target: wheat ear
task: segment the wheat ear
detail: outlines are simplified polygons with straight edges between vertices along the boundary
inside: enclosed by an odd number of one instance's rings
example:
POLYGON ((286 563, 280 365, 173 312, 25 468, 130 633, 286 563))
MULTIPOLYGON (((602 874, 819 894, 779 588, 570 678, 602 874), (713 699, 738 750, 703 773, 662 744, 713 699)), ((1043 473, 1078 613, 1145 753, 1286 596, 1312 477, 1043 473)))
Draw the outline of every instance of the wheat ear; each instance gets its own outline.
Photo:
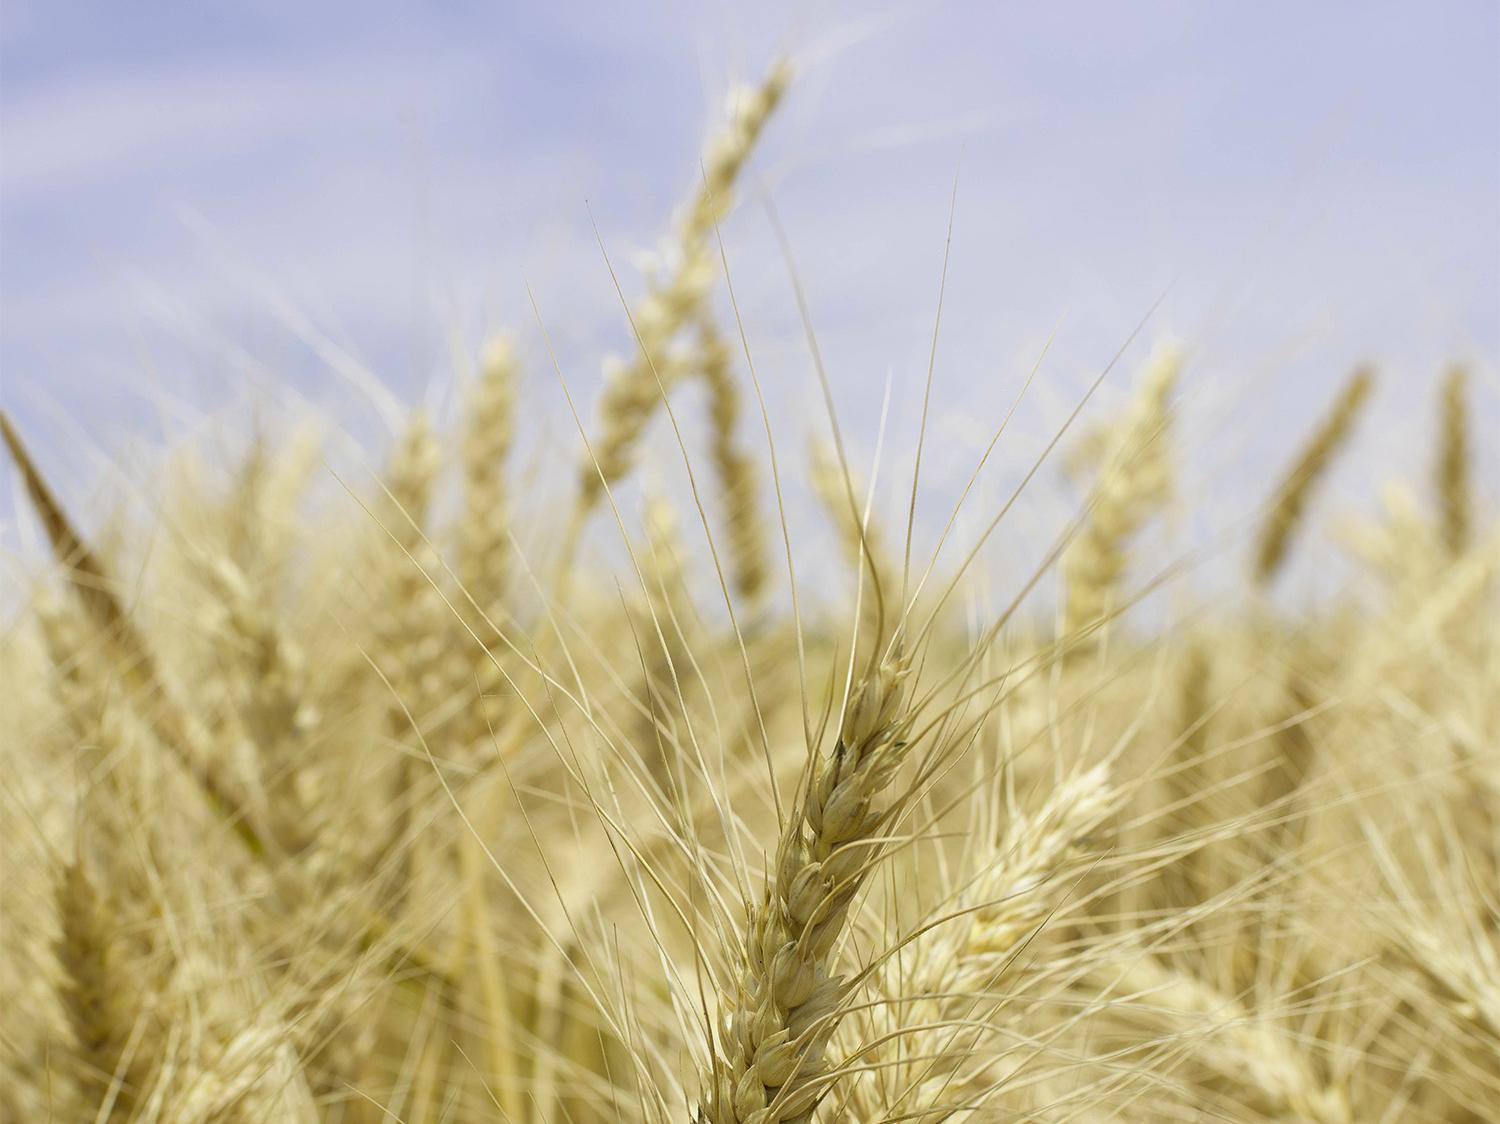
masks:
POLYGON ((1065 779, 1035 814, 1018 816, 1010 823, 987 864, 975 893, 985 903, 975 910, 969 932, 958 959, 971 965, 976 957, 1007 953, 1040 927, 1056 907, 1069 885, 1058 876, 1079 853, 1078 843, 1103 823, 1120 803, 1120 793, 1111 783, 1108 766, 1099 765, 1065 779))
POLYGON ((1024 947, 1057 911, 1076 882, 1068 872, 1081 870, 1091 850, 1084 841, 1120 805, 1120 791, 1112 785, 1107 765, 1099 765, 1064 778, 1035 812, 1014 811, 1004 829, 967 862, 975 874, 962 888, 953 917, 909 941, 879 972, 876 983, 884 1003, 870 1007, 867 1040, 877 1044, 869 1060, 884 1076, 853 1088, 850 1100, 861 1121, 913 1120, 934 1124, 980 1104, 1000 1086, 992 1039, 1007 1032, 1002 1009, 1016 989, 1002 981, 1024 947))
MULTIPOLYGON (((391 697, 386 713, 389 736, 400 746, 424 732, 422 721, 445 692, 447 664, 443 645, 449 634, 437 624, 446 620, 447 607, 428 577, 439 568, 435 553, 424 531, 442 458, 425 409, 413 414, 394 452, 387 477, 388 511, 386 531, 392 540, 387 588, 383 592, 388 599, 377 659, 389 684, 391 697)), ((412 815, 420 786, 416 786, 414 757, 400 756, 392 773, 393 820, 385 854, 394 853, 408 845, 412 815)), ((402 850, 393 874, 396 890, 404 892, 411 857, 402 850)))
POLYGON ((1304 510, 1313 491, 1351 435, 1359 415, 1374 385, 1373 372, 1361 367, 1346 382, 1325 418, 1305 445, 1275 492, 1270 511, 1260 531, 1253 564, 1253 578, 1263 587, 1269 585, 1280 569, 1301 523, 1304 510))
POLYGON ((882 848, 878 833, 902 800, 882 800, 906 754, 910 715, 906 700, 907 663, 891 657, 863 681, 847 704, 834 750, 818 763, 784 827, 761 905, 752 910, 729 1012, 725 1014, 705 1098, 696 1117, 703 1124, 767 1124, 807 1120, 832 1080, 825 1053, 851 985, 831 972, 834 948, 845 926, 854 898, 882 848))
POLYGON ((716 272, 709 239, 732 203, 734 183, 786 89, 790 72, 785 63, 778 63, 759 87, 737 95, 729 128, 710 145, 705 157, 702 181, 680 223, 675 246, 675 266, 667 282, 653 286, 631 315, 637 346, 634 360, 611 370, 600 403, 600 431, 581 470, 574 522, 581 523, 599 502, 605 486, 621 478, 629 470, 640 435, 670 386, 694 369, 694 359, 668 354, 673 340, 699 316, 716 272))
POLYGON ((1440 520, 1441 538, 1450 555, 1457 556, 1465 552, 1471 540, 1472 502, 1467 371, 1455 365, 1448 373, 1442 387, 1440 440, 1435 473, 1441 516, 1440 520))
POLYGON ((509 583, 508 504, 505 469, 513 441, 518 368, 515 349, 509 339, 497 336, 484 347, 479 378, 468 403, 460 439, 460 459, 464 486, 463 509, 457 533, 456 572, 466 595, 463 602, 477 605, 476 623, 481 636, 489 639, 484 622, 498 622, 509 583))
POLYGON ((1175 347, 1161 347, 1152 358, 1129 407, 1108 443, 1109 451, 1091 491, 1084 521, 1062 557, 1064 597, 1063 626, 1065 636, 1075 640, 1108 616, 1118 602, 1119 588, 1128 560, 1128 544, 1154 512, 1167 500, 1171 489, 1171 472, 1167 446, 1171 417, 1170 396, 1180 373, 1181 355, 1175 347))
POLYGON ((723 517, 727 526, 726 546, 732 582, 739 597, 747 606, 757 604, 764 592, 768 575, 766 529, 759 511, 759 493, 755 459, 738 443, 737 432, 741 404, 739 389, 733 373, 729 346, 705 308, 698 316, 698 342, 702 372, 708 390, 711 431, 710 453, 720 488, 723 517))
POLYGON ((0 431, 64 575, 92 623, 113 649, 116 669, 137 700, 150 700, 150 717, 161 741, 194 779, 210 803, 254 854, 263 854, 268 839, 264 831, 256 826, 247 803, 210 764, 200 735, 160 674, 145 642, 114 593, 115 583, 101 559, 87 546, 52 493, 7 414, 0 409, 0 431))
POLYGON ((58 993, 77 1048, 86 1100, 90 1106, 113 1104, 105 1121, 123 1121, 132 1117, 135 1101, 148 1077, 142 1058, 129 1050, 134 1020, 129 1016, 129 981, 118 965, 113 916, 80 861, 77 857, 66 865, 56 888, 61 934, 55 947, 64 977, 58 993))

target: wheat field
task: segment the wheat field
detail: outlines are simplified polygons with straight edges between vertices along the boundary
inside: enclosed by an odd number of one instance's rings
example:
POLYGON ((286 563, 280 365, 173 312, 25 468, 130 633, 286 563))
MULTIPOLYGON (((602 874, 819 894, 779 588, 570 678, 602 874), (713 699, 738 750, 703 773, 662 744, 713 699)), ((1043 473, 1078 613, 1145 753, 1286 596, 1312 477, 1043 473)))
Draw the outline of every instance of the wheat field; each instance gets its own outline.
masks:
MULTIPOLYGON (((1323 415, 1296 420, 1301 450, 1283 467, 1248 466, 1263 494, 1236 563, 1237 593, 1164 623, 1138 602, 1174 576, 1140 560, 1179 486, 1177 405, 1194 372, 1183 349, 1157 347, 1121 409, 1046 436, 1037 474, 1068 451, 1085 484, 1043 566, 975 595, 986 555, 915 540, 908 506, 875 505, 838 432, 805 463, 767 419, 718 229, 791 78, 780 66, 737 98, 673 227, 674 255, 628 314, 632 358, 615 366, 597 406, 579 403, 578 444, 542 465, 572 506, 536 502, 514 461, 529 372, 503 334, 478 357, 453 425, 412 410, 370 481, 340 480, 332 516, 304 500, 325 469, 316 438, 269 426, 236 452, 165 459, 152 497, 159 519, 85 534, 7 417, 5 445, 53 561, 29 566, 23 607, 4 632, 1 825, 6 842, 0 1116, 15 1121, 654 1122, 1222 1121, 1327 1123, 1495 1120, 1500 1099, 1500 693, 1494 493, 1476 470, 1475 379, 1458 366, 1433 381, 1430 474, 1343 535, 1361 580, 1295 609, 1274 594, 1289 557, 1330 547, 1308 528, 1335 518, 1319 488, 1378 387, 1378 370, 1357 369, 1323 415), (690 491, 618 503, 648 436, 683 449, 690 491), (810 579, 785 509, 794 484, 816 497, 840 570, 810 579), (707 414, 673 408, 690 383, 707 414)), ((1010 534, 1009 501, 981 511, 968 493, 959 503, 990 539, 1010 534)), ((919 443, 939 440, 923 416, 899 419, 919 443)))

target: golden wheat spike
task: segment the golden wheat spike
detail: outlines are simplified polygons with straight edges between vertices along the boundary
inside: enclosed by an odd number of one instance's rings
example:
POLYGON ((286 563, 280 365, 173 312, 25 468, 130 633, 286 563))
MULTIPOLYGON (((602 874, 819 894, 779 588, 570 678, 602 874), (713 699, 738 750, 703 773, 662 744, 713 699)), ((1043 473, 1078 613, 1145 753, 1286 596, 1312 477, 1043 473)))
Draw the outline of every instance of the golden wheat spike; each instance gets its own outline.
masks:
POLYGON ((581 468, 575 522, 586 518, 602 498, 604 489, 629 472, 641 435, 666 393, 701 365, 696 354, 674 354, 670 348, 681 332, 698 319, 705 306, 716 271, 708 245, 716 225, 732 204, 734 183, 786 89, 790 73, 785 63, 777 63, 759 86, 739 93, 726 129, 709 145, 704 162, 704 177, 680 224, 673 249, 676 262, 670 277, 654 285, 630 313, 636 343, 634 359, 612 370, 599 404, 600 432, 581 468))
POLYGON ((114 583, 101 559, 86 544, 47 485, 9 416, 0 410, 0 433, 20 474, 29 497, 67 579, 91 620, 115 651, 117 670, 135 697, 151 700, 150 717, 161 741, 195 779, 212 805, 231 825, 238 836, 254 854, 265 851, 265 835, 250 822, 246 802, 234 795, 201 751, 201 741, 158 672, 147 646, 113 591, 114 583))
POLYGON ((79 1079, 91 1102, 112 1099, 113 1108, 106 1120, 122 1122, 133 1118, 136 1099, 146 1083, 148 1056, 132 1055, 127 1049, 132 1032, 131 981, 120 969, 117 922, 80 861, 77 857, 64 867, 56 889, 60 933, 54 949, 63 975, 58 994, 73 1040, 72 1044, 81 1071, 79 1079))
MULTIPOLYGON (((1182 355, 1176 347, 1163 346, 1153 354, 1125 414, 1104 440, 1106 453, 1090 493, 1087 517, 1062 557, 1064 635, 1075 642, 1116 609, 1131 540, 1169 498, 1172 484, 1169 442, 1172 413, 1171 396, 1180 374, 1182 355)), ((1092 648, 1088 644, 1068 649, 1074 656, 1092 648)))
POLYGON ((1324 420, 1305 445, 1275 492, 1270 512, 1263 524, 1257 543, 1253 567, 1254 580, 1263 587, 1269 585, 1282 566, 1301 523, 1304 511, 1313 491, 1351 435, 1359 415, 1374 385, 1373 371, 1359 367, 1344 385, 1324 420))
POLYGON ((0 430, 12 459, 20 473, 27 494, 67 579, 97 627, 116 636, 118 641, 128 646, 136 643, 132 627, 110 590, 110 584, 102 563, 87 547, 66 516, 60 504, 43 478, 7 413, 0 409, 0 430))
POLYGON ((1472 498, 1467 381, 1467 372, 1463 367, 1454 365, 1444 381, 1441 394, 1441 428, 1435 476, 1440 509, 1440 533, 1443 544, 1452 557, 1463 554, 1470 543, 1472 498))
POLYGON ((733 372, 729 348, 706 309, 699 317, 699 351, 704 381, 707 385, 711 426, 710 456, 717 475, 726 530, 725 539, 731 577, 735 591, 747 605, 756 604, 764 593, 768 575, 766 531, 759 510, 758 480, 754 458, 738 443, 737 431, 740 414, 739 390, 733 372))

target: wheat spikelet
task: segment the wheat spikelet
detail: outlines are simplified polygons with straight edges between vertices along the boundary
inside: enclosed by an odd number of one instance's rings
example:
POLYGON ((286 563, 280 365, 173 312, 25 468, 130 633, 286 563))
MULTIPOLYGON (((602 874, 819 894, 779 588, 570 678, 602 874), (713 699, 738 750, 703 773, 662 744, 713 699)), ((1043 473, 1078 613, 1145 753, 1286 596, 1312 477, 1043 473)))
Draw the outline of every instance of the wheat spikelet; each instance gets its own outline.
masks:
POLYGON ((1257 583, 1265 587, 1273 580, 1284 562, 1312 492, 1350 436, 1364 404, 1373 388, 1374 376, 1370 370, 1361 367, 1345 384, 1325 418, 1306 443, 1274 494, 1269 512, 1262 525, 1256 546, 1252 572, 1257 583))
MULTIPOLYGON (((872 1008, 858 1034, 861 1040, 879 1044, 867 1061, 880 1069, 880 1079, 858 1083, 849 1099, 855 1119, 939 1121, 983 1108, 1016 1065, 995 1056, 994 1043, 1017 1017, 1005 1008, 1019 991, 1017 955, 1054 915, 1076 883, 1067 874, 1082 870, 1091 858, 1085 839, 1120 806, 1120 792, 1111 784, 1109 766, 1100 764, 1065 777, 1035 811, 1011 810, 1003 831, 980 847, 963 868, 972 873, 959 890, 952 919, 916 936, 877 973, 875 988, 885 1002, 872 1008)), ((981 800, 981 815, 990 811, 981 800)))
POLYGON ((738 977, 729 996, 698 1119, 706 1124, 770 1124, 807 1119, 829 1087, 825 1051, 850 985, 831 973, 833 950, 843 931, 851 905, 880 848, 876 834, 900 799, 884 809, 878 805, 905 756, 909 714, 905 698, 907 666, 895 657, 884 662, 849 698, 834 751, 819 762, 783 831, 761 905, 751 911, 738 977))
POLYGON ((730 349, 706 309, 698 317, 698 338, 703 374, 708 390, 711 440, 710 455, 719 482, 720 504, 727 530, 726 546, 733 588, 746 605, 755 606, 764 594, 767 577, 767 533, 759 511, 758 477, 754 460, 739 444, 737 430, 740 413, 740 395, 732 370, 730 349))
POLYGON ((575 522, 587 518, 607 487, 628 472, 640 436, 662 399, 683 376, 702 367, 702 356, 671 354, 672 341, 701 315, 716 271, 709 243, 716 226, 732 205, 734 182, 786 89, 790 72, 785 64, 776 65, 759 87, 735 95, 729 127, 707 149, 701 184, 680 222, 668 280, 653 285, 631 315, 637 346, 634 360, 611 369, 599 405, 600 431, 581 470, 575 522))
POLYGON ((506 463, 514 437, 516 387, 518 367, 514 346, 506 337, 495 337, 484 348, 479 377, 464 413, 459 452, 463 476, 463 508, 458 525, 455 571, 469 603, 476 607, 476 625, 499 622, 503 615, 503 602, 509 586, 509 544, 507 533, 511 513, 506 490, 506 463))
POLYGON ((1064 636, 1075 641, 1109 615, 1118 603, 1120 583, 1127 564, 1129 542, 1171 493, 1171 470, 1167 450, 1171 414, 1170 397, 1180 372, 1181 355, 1174 347, 1162 347, 1153 355, 1127 412, 1118 424, 1089 497, 1084 522, 1062 556, 1064 636))
POLYGON ((127 973, 121 969, 114 919, 78 857, 65 865, 56 892, 62 932, 55 949, 64 975, 59 993, 77 1051, 84 1102, 91 1106, 113 1105, 106 1119, 121 1122, 131 1117, 137 1097, 143 1093, 149 1074, 146 1056, 130 1052, 135 1026, 131 997, 133 990, 127 973))
POLYGON ((164 744, 198 784, 204 794, 252 853, 264 851, 268 837, 241 796, 211 763, 200 734, 161 676, 141 635, 113 592, 115 585, 102 561, 92 552, 74 528, 38 470, 7 414, 0 410, 0 432, 21 475, 29 497, 67 579, 91 621, 113 651, 113 668, 149 715, 164 744))
POLYGON ((1436 489, 1440 506, 1440 536, 1448 552, 1455 556, 1462 554, 1470 545, 1472 518, 1472 494, 1467 383, 1467 373, 1463 367, 1453 366, 1442 385, 1440 437, 1435 475, 1436 489))

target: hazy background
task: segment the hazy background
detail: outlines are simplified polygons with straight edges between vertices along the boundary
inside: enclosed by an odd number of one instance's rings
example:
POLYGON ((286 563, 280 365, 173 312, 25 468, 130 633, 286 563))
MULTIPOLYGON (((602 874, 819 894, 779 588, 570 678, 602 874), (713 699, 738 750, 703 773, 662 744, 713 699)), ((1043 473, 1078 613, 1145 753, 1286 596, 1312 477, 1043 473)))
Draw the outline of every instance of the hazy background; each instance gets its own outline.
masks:
MULTIPOLYGON (((886 478, 907 464, 933 325, 951 191, 958 202, 934 394, 933 492, 951 495, 1054 328, 1058 333, 1006 464, 1023 465, 1156 300, 1166 296, 1100 404, 1121 400, 1150 342, 1174 335, 1193 348, 1186 411, 1197 495, 1224 510, 1256 501, 1353 363, 1370 359, 1382 372, 1380 396, 1336 488, 1371 496, 1383 476, 1427 457, 1435 379, 1451 358, 1478 365, 1487 474, 1495 463, 1494 359, 1500 352, 1500 12, 1496 3, 661 3, 5 3, 0 13, 0 398, 32 435, 42 464, 81 510, 96 502, 100 459, 192 429, 207 412, 301 395, 329 409, 360 438, 383 439, 378 412, 314 352, 313 334, 376 374, 398 401, 442 403, 485 330, 515 327, 528 356, 529 462, 576 458, 577 443, 526 296, 530 284, 575 394, 592 401, 603 356, 629 341, 589 216, 632 293, 637 259, 666 235, 673 205, 695 182, 699 147, 734 81, 756 79, 779 51, 798 59, 802 76, 753 165, 754 186, 726 229, 732 269, 778 430, 797 455, 821 408, 764 197, 785 222, 852 445, 872 454, 885 384, 892 386, 886 478)), ((4 545, 15 545, 14 486, 3 501, 4 545)))

